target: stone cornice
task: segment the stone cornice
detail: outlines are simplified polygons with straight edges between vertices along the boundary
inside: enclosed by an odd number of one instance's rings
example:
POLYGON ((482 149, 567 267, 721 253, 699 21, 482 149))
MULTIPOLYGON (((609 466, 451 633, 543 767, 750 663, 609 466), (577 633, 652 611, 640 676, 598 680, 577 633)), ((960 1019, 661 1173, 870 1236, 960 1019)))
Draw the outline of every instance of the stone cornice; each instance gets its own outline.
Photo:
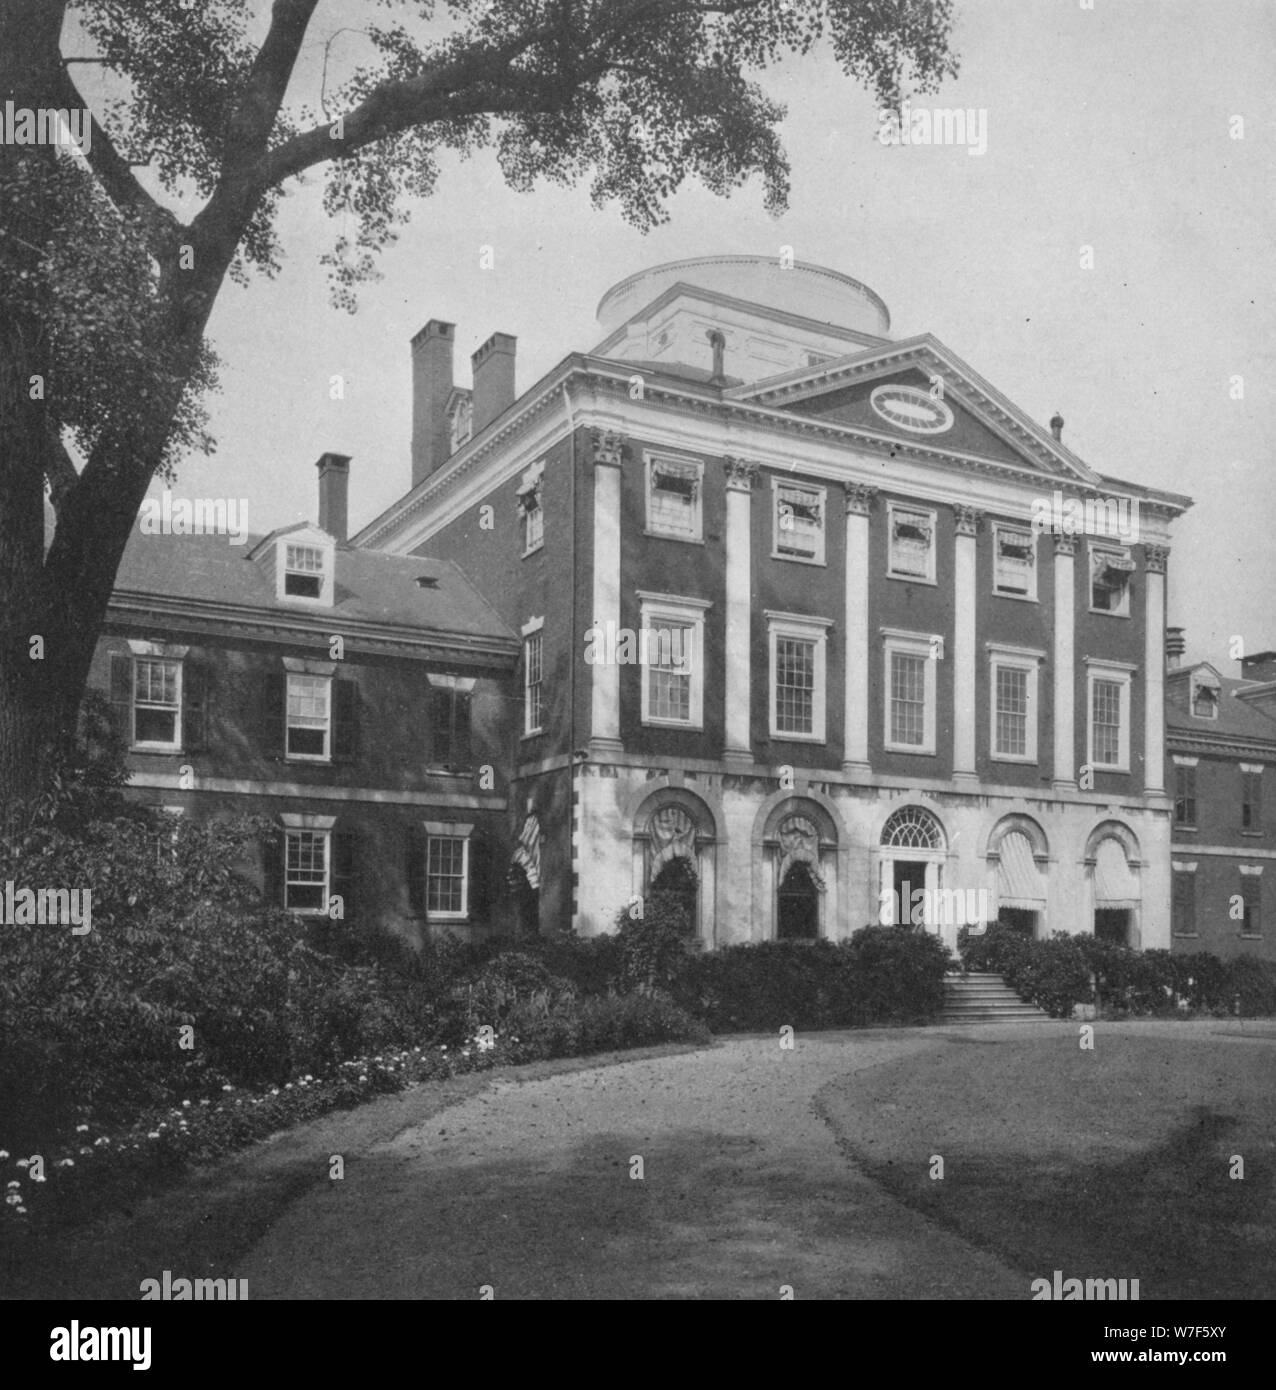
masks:
POLYGON ((1271 742, 1241 739, 1226 735, 1215 735, 1202 731, 1191 732, 1168 729, 1166 736, 1166 749, 1184 752, 1207 753, 1227 757, 1257 757, 1266 761, 1276 761, 1276 731, 1271 742))

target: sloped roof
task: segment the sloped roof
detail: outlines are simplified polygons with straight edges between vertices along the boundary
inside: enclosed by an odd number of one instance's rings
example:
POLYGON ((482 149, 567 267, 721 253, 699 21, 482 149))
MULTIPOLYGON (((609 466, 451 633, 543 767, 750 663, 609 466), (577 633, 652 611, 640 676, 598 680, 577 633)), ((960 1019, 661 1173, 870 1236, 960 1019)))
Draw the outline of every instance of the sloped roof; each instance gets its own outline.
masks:
MULTIPOLYGON (((1220 693, 1217 718, 1207 719, 1193 716, 1189 710, 1174 702, 1176 697, 1186 703, 1190 686, 1190 676, 1195 666, 1171 673, 1167 679, 1166 722, 1171 738, 1176 731, 1197 738, 1267 742, 1276 747, 1276 720, 1245 700, 1237 698, 1237 691, 1252 686, 1256 683, 1219 676, 1220 693)), ((1207 663, 1200 663, 1199 667, 1216 670, 1207 663)))
MULTIPOLYGON (((214 607, 257 611, 277 622, 297 619, 299 627, 314 628, 316 618, 331 628, 341 621, 406 629, 426 635, 510 642, 516 649, 518 639, 454 562, 435 558, 402 556, 338 545, 335 550, 335 595, 332 607, 304 606, 277 599, 273 569, 247 558, 270 537, 249 536, 243 545, 231 545, 226 535, 146 535, 134 531, 118 571, 112 600, 156 598, 169 610, 176 604, 193 610, 214 607), (436 583, 426 588, 415 582, 422 576, 436 583)), ((297 528, 283 528, 279 536, 297 528)))

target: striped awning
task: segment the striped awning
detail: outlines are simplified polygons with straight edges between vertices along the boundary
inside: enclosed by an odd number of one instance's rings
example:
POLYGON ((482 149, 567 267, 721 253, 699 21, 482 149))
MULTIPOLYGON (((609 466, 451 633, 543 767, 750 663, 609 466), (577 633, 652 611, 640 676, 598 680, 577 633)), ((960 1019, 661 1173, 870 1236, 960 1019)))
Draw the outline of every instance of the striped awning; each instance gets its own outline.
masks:
POLYGON ((538 891, 540 876, 540 830, 538 818, 534 815, 528 815, 524 822, 518 843, 511 857, 511 864, 522 869, 531 888, 538 891))
POLYGON ((1094 898, 1096 908, 1130 908, 1139 906, 1140 896, 1139 878, 1129 867, 1123 846, 1116 839, 1105 839, 1098 847, 1094 872, 1094 898))
POLYGON ((997 882, 998 905, 1029 910, 1042 910, 1046 899, 1045 883, 1033 857, 1032 843, 1027 836, 1016 830, 1004 835, 1000 845, 1000 859, 997 882))

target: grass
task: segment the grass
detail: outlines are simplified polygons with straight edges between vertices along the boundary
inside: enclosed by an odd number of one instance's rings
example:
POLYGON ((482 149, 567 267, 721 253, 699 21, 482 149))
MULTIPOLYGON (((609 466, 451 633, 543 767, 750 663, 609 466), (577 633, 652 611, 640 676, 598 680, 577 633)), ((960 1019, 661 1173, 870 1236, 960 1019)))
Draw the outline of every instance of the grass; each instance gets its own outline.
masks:
POLYGON ((1228 1039, 1182 1025, 1153 1032, 1147 1025, 1099 1023, 1093 1052, 1080 1049, 1077 1029, 1050 1030, 1050 1035, 954 1033, 951 1046, 884 1065, 825 1088, 818 1103, 846 1152, 894 1195, 1022 1270, 1026 1277, 1139 1278, 1141 1299, 1271 1298, 1276 1291, 1276 1103, 1272 1082, 1276 1039, 1253 1036, 1228 1039), (1234 1155, 1244 1159, 1244 1179, 1232 1178, 1234 1155), (934 1155, 943 1158, 943 1179, 931 1178, 934 1155))

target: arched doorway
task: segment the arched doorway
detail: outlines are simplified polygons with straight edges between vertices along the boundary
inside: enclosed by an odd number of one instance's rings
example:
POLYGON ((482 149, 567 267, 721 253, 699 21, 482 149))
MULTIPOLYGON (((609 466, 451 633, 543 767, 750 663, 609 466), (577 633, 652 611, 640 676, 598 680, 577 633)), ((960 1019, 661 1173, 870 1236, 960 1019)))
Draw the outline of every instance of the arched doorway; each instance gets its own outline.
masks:
POLYGON ((1043 939, 1048 936, 1046 916, 1049 857, 1045 834, 1037 822, 1017 812, 1002 819, 994 828, 990 837, 986 856, 996 905, 996 922, 1030 938, 1043 939))
POLYGON ((1133 832, 1120 822, 1110 821, 1099 825, 1091 834, 1087 843, 1085 859, 1092 911, 1092 930, 1098 938, 1137 948, 1141 945, 1141 861, 1138 841, 1133 832))
POLYGON ((819 934, 819 914, 820 898, 819 889, 806 863, 798 861, 790 864, 778 889, 776 935, 779 940, 815 940, 819 934))
POLYGON ((940 935, 951 949, 955 949, 959 923, 942 920, 943 865, 947 855, 946 840, 942 826, 932 812, 922 806, 908 805, 895 810, 886 821, 880 838, 879 861, 879 899, 882 923, 928 930, 940 935))
POLYGON ((685 856, 679 855, 669 860, 658 872, 651 883, 651 899, 661 897, 676 905, 683 917, 685 935, 695 937, 698 918, 699 880, 691 861, 685 856))

